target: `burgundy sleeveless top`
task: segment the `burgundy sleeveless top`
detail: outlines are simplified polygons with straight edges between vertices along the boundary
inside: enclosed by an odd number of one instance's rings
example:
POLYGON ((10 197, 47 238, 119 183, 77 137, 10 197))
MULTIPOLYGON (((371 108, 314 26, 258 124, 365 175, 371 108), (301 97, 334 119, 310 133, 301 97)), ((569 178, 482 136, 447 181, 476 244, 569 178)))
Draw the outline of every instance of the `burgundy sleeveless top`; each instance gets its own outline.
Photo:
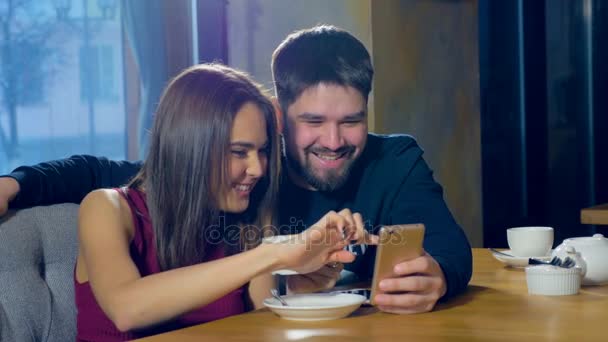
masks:
MULTIPOLYGON (((167 331, 215 320, 245 312, 244 296, 245 290, 244 286, 205 306, 180 316, 173 320, 150 329, 141 330, 123 333, 118 330, 97 303, 89 283, 78 283, 74 272, 75 299, 77 310, 77 341, 121 341, 139 338, 160 333, 167 331)), ((158 263, 153 230, 145 200, 145 195, 140 191, 133 189, 122 188, 117 190, 128 202, 133 215, 134 229, 134 237, 130 244, 130 254, 142 277, 161 272, 158 263)), ((210 251, 205 261, 210 261, 224 257, 224 247, 219 245, 210 251)))

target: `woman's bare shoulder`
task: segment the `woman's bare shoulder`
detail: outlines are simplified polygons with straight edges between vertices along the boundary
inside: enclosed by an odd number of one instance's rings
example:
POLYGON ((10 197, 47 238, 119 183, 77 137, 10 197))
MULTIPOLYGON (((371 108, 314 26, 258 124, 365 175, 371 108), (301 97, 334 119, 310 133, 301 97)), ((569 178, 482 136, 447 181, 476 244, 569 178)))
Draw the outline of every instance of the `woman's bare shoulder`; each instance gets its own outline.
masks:
POLYGON ((123 228, 127 233, 132 233, 131 210, 127 202, 117 189, 99 189, 91 192, 84 198, 80 206, 79 215, 79 221, 81 226, 86 226, 92 223, 116 226, 123 228))

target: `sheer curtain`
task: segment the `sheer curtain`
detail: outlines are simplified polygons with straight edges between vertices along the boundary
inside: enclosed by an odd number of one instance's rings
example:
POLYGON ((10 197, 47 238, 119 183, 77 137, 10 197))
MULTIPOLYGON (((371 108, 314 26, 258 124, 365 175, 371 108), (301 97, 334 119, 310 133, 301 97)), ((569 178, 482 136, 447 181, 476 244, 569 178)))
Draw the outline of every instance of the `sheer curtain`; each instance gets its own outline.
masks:
POLYGON ((192 52, 191 2, 187 0, 131 0, 122 2, 124 28, 139 72, 140 84, 140 99, 138 115, 138 126, 136 132, 128 132, 128 134, 137 134, 139 157, 143 158, 147 149, 148 133, 151 126, 153 114, 163 89, 170 78, 192 64, 192 52))
MULTIPOLYGON (((123 13, 123 22, 125 26, 125 31, 132 49, 136 64, 138 68, 140 81, 140 104, 138 116, 139 122, 137 131, 140 155, 142 157, 147 145, 147 131, 150 127, 152 115, 165 83, 168 78, 166 59, 166 52, 164 48, 164 22, 162 12, 162 0, 131 0, 129 1, 121 1, 123 13)), ((128 132, 133 135, 136 132, 128 132)))

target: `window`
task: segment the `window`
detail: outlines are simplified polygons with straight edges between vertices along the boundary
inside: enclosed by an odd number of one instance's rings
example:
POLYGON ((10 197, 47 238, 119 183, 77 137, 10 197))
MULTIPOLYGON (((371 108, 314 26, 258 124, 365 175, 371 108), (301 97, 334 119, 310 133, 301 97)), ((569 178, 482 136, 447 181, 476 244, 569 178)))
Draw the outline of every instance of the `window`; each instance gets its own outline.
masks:
MULTIPOLYGON (((42 67, 48 50, 30 40, 24 40, 12 46, 13 58, 12 63, 6 64, 19 73, 9 82, 3 83, 8 87, 14 86, 16 104, 25 106, 41 104, 44 94, 43 81, 46 76, 42 67)), ((8 69, 3 72, 7 74, 12 71, 8 69)))
POLYGON ((90 100, 116 101, 118 98, 115 87, 114 56, 113 47, 109 45, 101 45, 97 46, 81 47, 79 52, 80 78, 80 97, 83 102, 90 100), (89 91, 91 94, 89 99, 89 91))
POLYGON ((4 23, 0 31, 0 173, 4 174, 21 165, 29 165, 44 161, 67 157, 73 154, 93 154, 116 159, 124 159, 126 151, 123 57, 123 36, 119 1, 85 0, 81 1, 33 0, 8 1, 0 0, 0 22, 4 23))

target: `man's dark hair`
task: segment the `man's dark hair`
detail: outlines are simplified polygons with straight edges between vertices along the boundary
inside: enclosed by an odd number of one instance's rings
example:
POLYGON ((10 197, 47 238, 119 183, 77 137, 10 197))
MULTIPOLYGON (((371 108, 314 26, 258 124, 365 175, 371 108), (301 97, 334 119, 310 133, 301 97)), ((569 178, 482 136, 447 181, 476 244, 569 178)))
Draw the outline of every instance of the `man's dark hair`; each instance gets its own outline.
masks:
POLYGON ((289 35, 275 50, 272 57, 272 73, 277 96, 282 110, 285 114, 289 105, 293 104, 302 93, 311 86, 315 86, 321 83, 327 83, 353 87, 359 91, 366 101, 372 88, 373 70, 370 56, 364 45, 356 38, 348 32, 333 26, 323 25, 308 29, 297 31, 289 35))

